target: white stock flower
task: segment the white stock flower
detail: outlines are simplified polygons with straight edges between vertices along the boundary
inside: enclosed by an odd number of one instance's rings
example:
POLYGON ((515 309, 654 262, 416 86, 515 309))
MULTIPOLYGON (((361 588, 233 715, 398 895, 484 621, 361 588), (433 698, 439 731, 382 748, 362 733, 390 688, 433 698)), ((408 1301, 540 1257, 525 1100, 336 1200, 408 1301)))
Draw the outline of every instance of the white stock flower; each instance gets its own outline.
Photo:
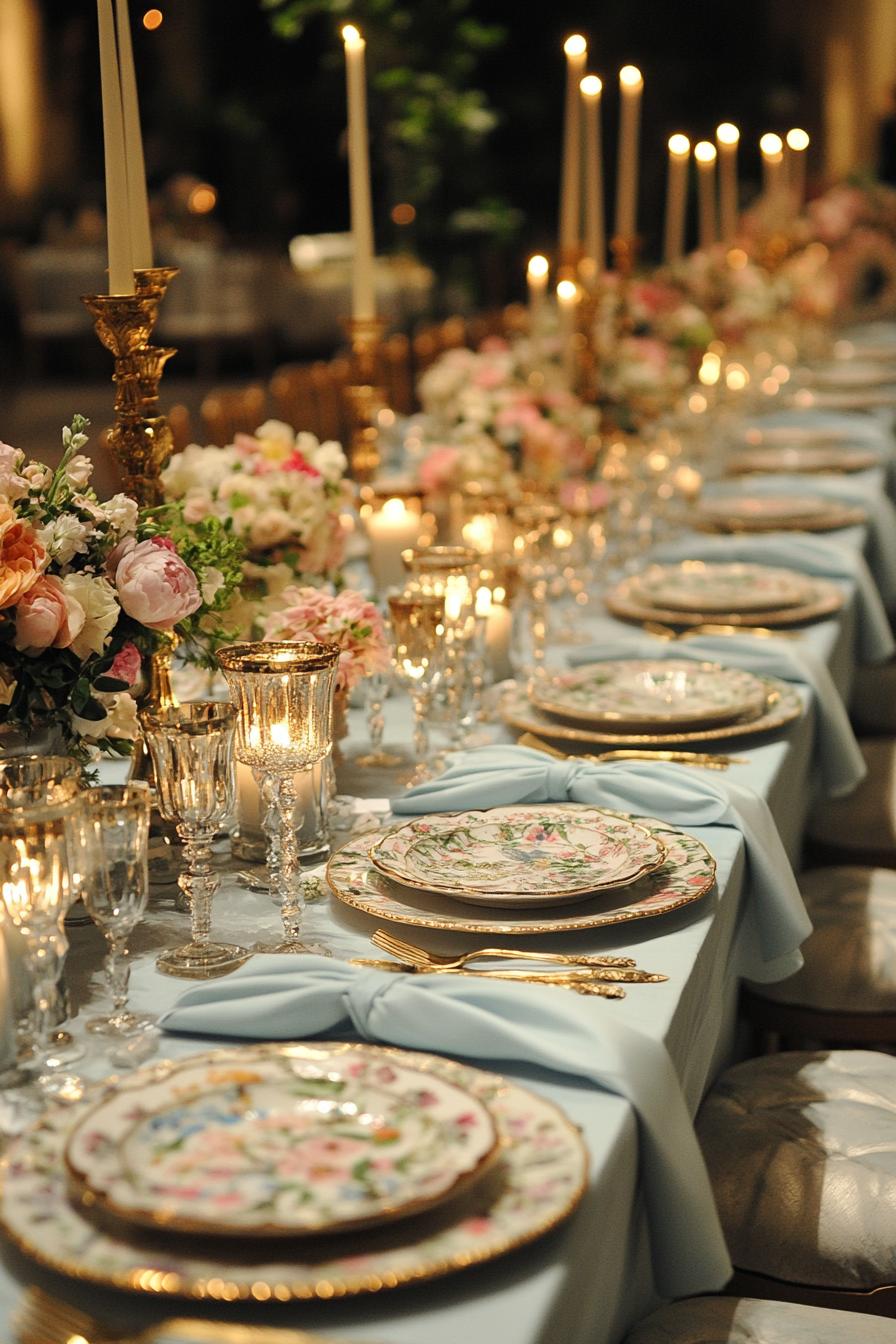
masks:
POLYGON ((65 475, 68 482, 74 489, 83 489, 88 483, 93 471, 93 463, 87 456, 80 454, 75 454, 65 466, 65 475))
POLYGON ((86 552, 88 548, 87 538, 91 529, 72 513, 62 513, 43 528, 37 531, 36 535, 50 557, 61 565, 68 565, 75 555, 86 552))
POLYGON ((119 534, 127 534, 135 531, 138 517, 138 506, 135 500, 122 493, 118 493, 102 505, 102 511, 110 527, 119 534))
POLYGON ((91 653, 99 654, 103 652, 106 639, 119 618, 120 608, 114 588, 105 578, 92 576, 85 573, 74 573, 63 577, 62 584, 64 592, 79 603, 84 608, 86 619, 83 627, 71 645, 72 652, 83 661, 91 653))

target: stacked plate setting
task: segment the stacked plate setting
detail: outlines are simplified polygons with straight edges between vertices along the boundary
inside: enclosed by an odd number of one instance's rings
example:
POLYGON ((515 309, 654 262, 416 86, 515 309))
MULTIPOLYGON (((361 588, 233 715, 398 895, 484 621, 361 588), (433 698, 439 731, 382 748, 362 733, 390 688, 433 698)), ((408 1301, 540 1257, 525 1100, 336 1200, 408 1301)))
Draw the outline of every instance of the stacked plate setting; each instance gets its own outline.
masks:
POLYGON ((715 532, 762 532, 780 530, 812 532, 824 532, 865 523, 867 515, 861 507, 841 503, 820 495, 772 494, 758 494, 736 493, 704 496, 688 514, 688 523, 699 530, 715 532))

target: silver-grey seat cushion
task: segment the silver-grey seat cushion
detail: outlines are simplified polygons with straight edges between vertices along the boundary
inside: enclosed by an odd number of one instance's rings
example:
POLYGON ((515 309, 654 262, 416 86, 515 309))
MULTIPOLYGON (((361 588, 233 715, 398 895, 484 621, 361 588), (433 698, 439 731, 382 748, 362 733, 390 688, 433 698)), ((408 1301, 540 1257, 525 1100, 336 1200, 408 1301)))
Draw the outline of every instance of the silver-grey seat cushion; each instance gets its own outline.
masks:
POLYGON ((852 865, 813 869, 802 874, 798 880, 813 926, 813 932, 802 948, 805 963, 797 973, 778 983, 751 985, 752 992, 768 1000, 822 1011, 852 1013, 896 1013, 896 870, 852 865))
POLYGON ((738 1268, 796 1283, 858 1291, 896 1284, 896 1059, 880 1052, 843 1050, 817 1053, 793 1052, 748 1061, 724 1072, 706 1098, 696 1121, 732 1263, 738 1268))
POLYGON ((896 740, 887 738, 860 740, 860 747, 868 769, 866 777, 853 792, 846 797, 822 800, 815 806, 809 819, 808 834, 818 842, 852 852, 865 851, 896 856, 896 740))
POLYGON ((744 1298, 707 1297, 685 1300, 665 1306, 638 1324, 626 1337, 624 1344, 896 1344, 896 1321, 879 1317, 791 1303, 744 1298))

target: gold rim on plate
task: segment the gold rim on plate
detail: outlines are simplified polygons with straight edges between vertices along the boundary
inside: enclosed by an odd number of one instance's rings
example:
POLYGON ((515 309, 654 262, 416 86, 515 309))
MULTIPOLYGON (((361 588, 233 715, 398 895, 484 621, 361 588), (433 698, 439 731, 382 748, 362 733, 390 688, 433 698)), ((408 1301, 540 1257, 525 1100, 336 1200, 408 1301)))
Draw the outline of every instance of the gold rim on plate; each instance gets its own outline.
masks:
POLYGON ((769 610, 752 610, 748 612, 721 613, 717 610, 701 612, 652 606, 631 595, 638 575, 623 580, 604 597, 605 605, 612 614, 630 622, 640 624, 656 622, 673 626, 690 626, 725 623, 729 625, 743 627, 747 632, 751 626, 786 626, 807 623, 832 615, 842 608, 846 600, 843 590, 832 581, 824 579, 813 579, 812 586, 815 596, 801 605, 769 610))
POLYGON ((727 465, 727 474, 733 476, 756 474, 781 474, 791 473, 808 475, 829 473, 846 474, 874 469, 882 465, 880 455, 869 449, 814 446, 806 444, 783 448, 759 447, 733 455, 727 465))
POLYGON ((702 532, 730 534, 735 533, 763 533, 771 531, 801 532, 805 533, 826 532, 867 523, 867 511, 858 505, 846 505, 824 499, 824 507, 819 507, 818 511, 774 516, 710 515, 702 513, 698 507, 688 515, 689 525, 702 532))

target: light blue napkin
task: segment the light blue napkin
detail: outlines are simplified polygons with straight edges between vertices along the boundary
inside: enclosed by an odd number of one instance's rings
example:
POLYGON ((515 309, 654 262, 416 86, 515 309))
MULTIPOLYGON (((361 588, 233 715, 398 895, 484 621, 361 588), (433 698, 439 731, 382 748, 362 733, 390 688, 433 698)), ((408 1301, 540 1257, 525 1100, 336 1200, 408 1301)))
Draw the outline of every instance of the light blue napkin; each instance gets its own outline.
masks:
POLYGON ((752 791, 731 782, 716 782, 690 767, 663 762, 619 762, 596 764, 581 760, 554 760, 535 750, 512 746, 493 746, 456 754, 446 772, 392 800, 395 814, 417 814, 528 803, 573 801, 661 819, 685 828, 719 825, 733 827, 743 833, 748 867, 746 914, 750 926, 739 973, 759 981, 773 981, 792 974, 803 964, 799 947, 812 929, 788 859, 766 801, 752 791))
POLYGON ((159 1021, 166 1031, 255 1039, 291 1039, 353 1030, 362 1038, 475 1059, 495 1069, 519 1063, 578 1078, 628 1100, 638 1114, 642 1176, 657 1290, 664 1296, 677 1297, 721 1288, 730 1276, 731 1268, 704 1164, 671 1060, 662 1044, 612 1018, 612 1011, 583 1012, 583 1000, 552 988, 462 977, 409 975, 362 969, 319 956, 257 956, 228 978, 190 988, 159 1021))
POLYGON ((814 696, 817 718, 815 753, 825 795, 834 798, 851 792, 865 776, 867 768, 846 710, 826 664, 810 648, 780 639, 763 639, 747 636, 699 636, 676 641, 662 640, 645 632, 635 630, 592 646, 578 648, 567 656, 572 666, 608 659, 645 658, 706 660, 806 685, 814 696))
POLYGON ((827 536, 778 532, 703 536, 692 534, 681 540, 664 544, 651 551, 651 560, 674 562, 693 559, 721 562, 744 561, 791 568, 807 574, 850 582, 855 586, 858 627, 858 655, 861 663, 879 663, 892 656, 896 647, 881 597, 864 557, 855 547, 827 536))

